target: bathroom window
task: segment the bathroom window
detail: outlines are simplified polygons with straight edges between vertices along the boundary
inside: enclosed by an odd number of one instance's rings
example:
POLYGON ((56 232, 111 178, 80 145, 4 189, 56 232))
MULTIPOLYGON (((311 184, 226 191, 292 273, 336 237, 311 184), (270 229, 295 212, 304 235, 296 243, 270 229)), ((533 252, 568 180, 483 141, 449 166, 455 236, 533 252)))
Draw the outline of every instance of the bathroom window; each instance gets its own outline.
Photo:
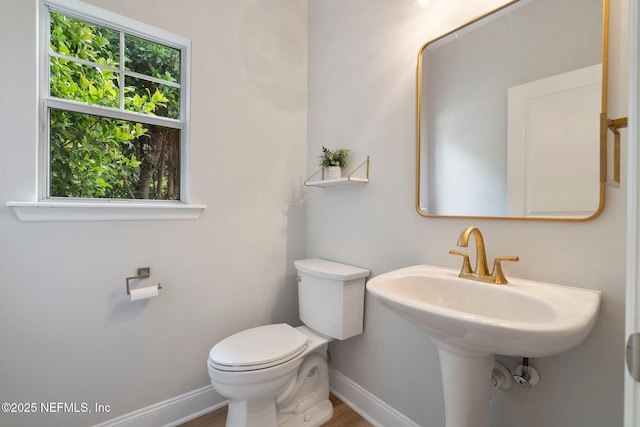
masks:
POLYGON ((100 201, 137 200, 187 203, 188 87, 190 43, 188 39, 74 0, 41 0, 42 33, 40 42, 41 74, 41 161, 40 200, 59 201, 100 201))

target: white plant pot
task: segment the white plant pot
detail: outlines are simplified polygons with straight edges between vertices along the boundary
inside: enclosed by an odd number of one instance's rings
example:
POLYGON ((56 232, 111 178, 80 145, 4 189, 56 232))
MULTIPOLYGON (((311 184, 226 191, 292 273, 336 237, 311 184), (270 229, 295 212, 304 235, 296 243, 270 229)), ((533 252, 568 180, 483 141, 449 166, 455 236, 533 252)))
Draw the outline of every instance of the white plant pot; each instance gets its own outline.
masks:
POLYGON ((341 168, 338 166, 331 166, 324 168, 324 173, 323 177, 325 180, 332 179, 337 179, 341 178, 341 168))

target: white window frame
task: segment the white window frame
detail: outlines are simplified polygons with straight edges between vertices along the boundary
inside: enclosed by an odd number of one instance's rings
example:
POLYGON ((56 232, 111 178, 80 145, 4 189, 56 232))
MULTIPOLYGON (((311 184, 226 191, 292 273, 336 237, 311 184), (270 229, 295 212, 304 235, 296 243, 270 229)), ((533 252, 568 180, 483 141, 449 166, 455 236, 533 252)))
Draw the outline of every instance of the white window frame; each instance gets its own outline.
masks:
MULTIPOLYGON (((197 219, 206 206, 189 203, 189 117, 190 61, 191 43, 190 39, 76 0, 39 0, 38 17, 38 77, 38 122, 39 126, 37 188, 35 201, 13 201, 8 203, 21 221, 150 220, 164 220, 197 219), (49 178, 50 150, 48 109, 57 107, 82 113, 95 113, 96 109, 101 109, 107 117, 177 128, 181 130, 180 165, 180 201, 154 200, 61 198, 48 197, 50 187, 49 178), (69 100, 61 100, 49 96, 49 26, 51 10, 79 19, 127 33, 127 34, 181 50, 180 119, 158 118, 144 114, 94 106, 89 107, 82 103, 69 100)), ((120 64, 120 72, 125 64, 120 64)))

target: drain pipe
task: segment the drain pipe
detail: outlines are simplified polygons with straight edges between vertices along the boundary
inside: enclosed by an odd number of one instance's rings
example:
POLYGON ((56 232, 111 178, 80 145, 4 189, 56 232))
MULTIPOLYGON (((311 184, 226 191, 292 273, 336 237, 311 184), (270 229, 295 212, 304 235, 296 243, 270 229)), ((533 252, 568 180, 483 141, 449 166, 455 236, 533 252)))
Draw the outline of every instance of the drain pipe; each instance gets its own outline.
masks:
POLYGON ((494 389, 499 389, 506 390, 510 388, 512 384, 512 375, 509 369, 505 365, 500 362, 494 362, 494 366, 492 374, 491 383, 491 387, 494 389))

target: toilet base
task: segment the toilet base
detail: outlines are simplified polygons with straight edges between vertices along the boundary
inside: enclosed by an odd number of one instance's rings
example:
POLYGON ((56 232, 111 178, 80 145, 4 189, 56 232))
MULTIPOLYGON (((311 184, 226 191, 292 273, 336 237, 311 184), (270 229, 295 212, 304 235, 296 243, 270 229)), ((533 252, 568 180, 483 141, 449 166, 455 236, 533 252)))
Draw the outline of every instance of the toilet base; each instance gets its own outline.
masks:
POLYGON ((276 413, 276 408, 272 397, 263 399, 245 400, 230 400, 228 407, 227 419, 225 426, 230 427, 265 426, 277 426, 276 413))
POLYGON ((289 427, 317 427, 330 420, 333 414, 333 406, 329 399, 322 402, 302 414, 287 414, 283 416, 280 414, 276 415, 276 408, 272 399, 262 399, 249 402, 245 401, 230 401, 228 411, 225 427, 266 426, 289 427))
POLYGON ((278 427, 317 427, 330 419, 333 414, 333 406, 329 399, 328 365, 324 355, 316 353, 307 356, 298 371, 296 380, 292 384, 292 389, 277 398, 278 406, 277 416, 278 422, 278 427))
POLYGON ((328 399, 312 408, 303 414, 295 415, 290 415, 285 419, 281 420, 277 427, 297 427, 301 426, 308 427, 317 427, 330 420, 333 414, 333 406, 329 399, 328 399))

